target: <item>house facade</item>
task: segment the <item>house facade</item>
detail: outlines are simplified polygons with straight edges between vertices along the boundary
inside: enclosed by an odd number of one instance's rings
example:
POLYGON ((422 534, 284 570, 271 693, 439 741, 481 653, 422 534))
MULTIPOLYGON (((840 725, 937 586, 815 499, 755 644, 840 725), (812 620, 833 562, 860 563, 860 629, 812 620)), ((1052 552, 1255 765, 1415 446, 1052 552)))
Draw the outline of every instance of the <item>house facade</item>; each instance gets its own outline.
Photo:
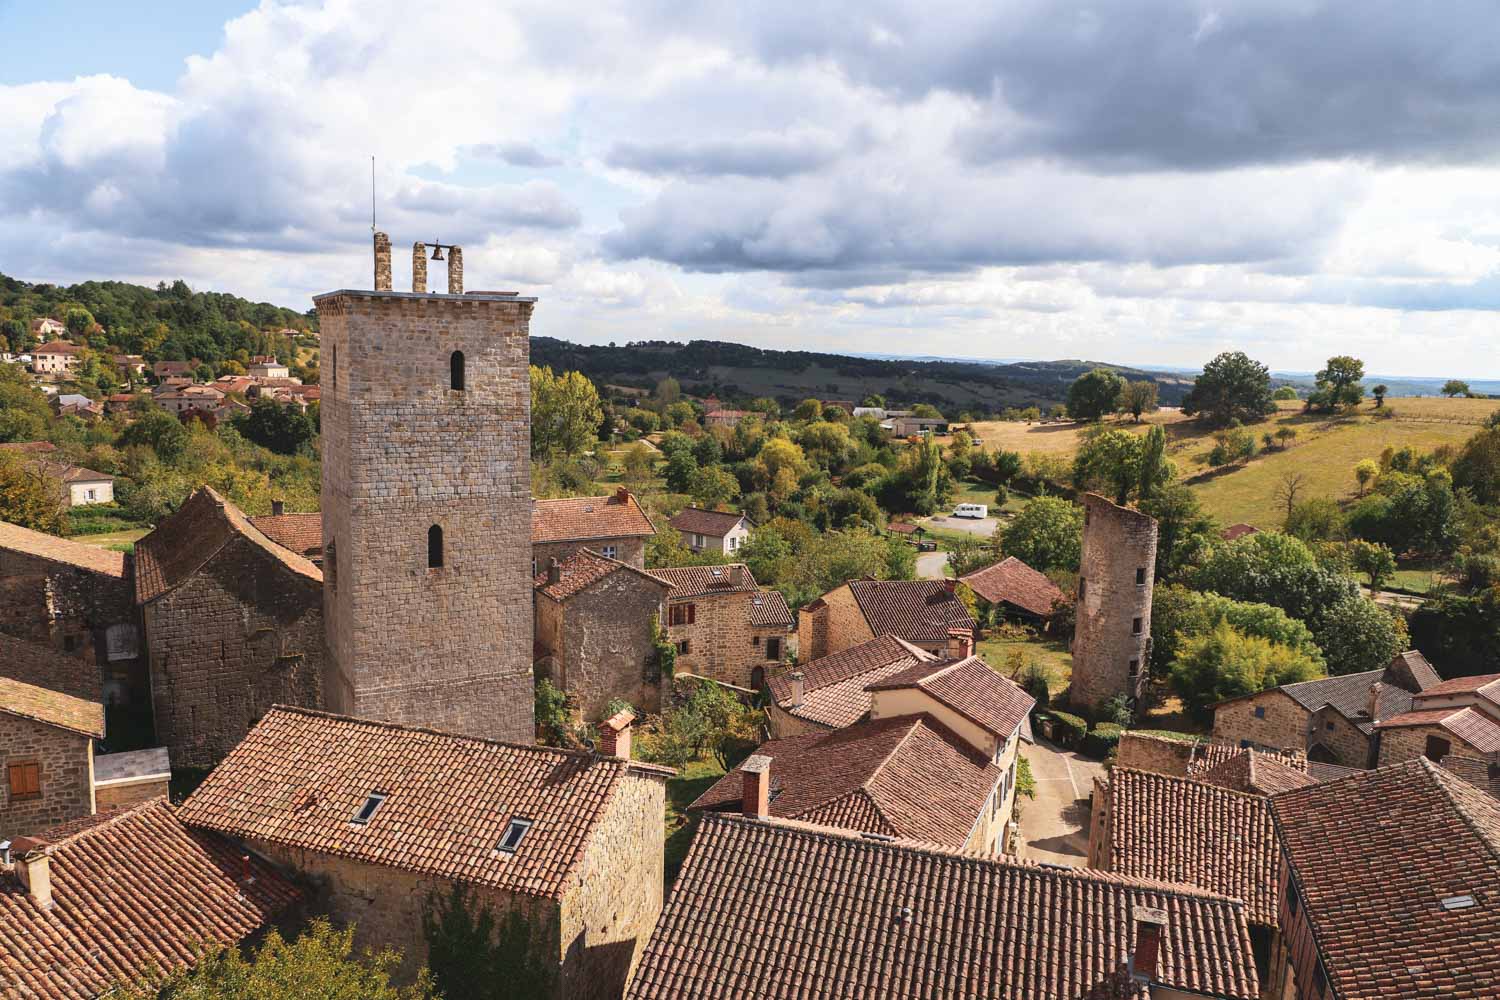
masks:
POLYGON ((645 544, 655 533, 655 528, 637 498, 622 486, 616 493, 608 496, 533 500, 532 509, 532 575, 542 572, 553 558, 562 561, 585 547, 608 558, 617 559, 638 569, 645 568, 645 544))
POLYGON ((780 593, 759 588, 748 566, 740 563, 715 566, 661 568, 650 572, 673 586, 667 601, 666 625, 669 639, 676 648, 676 671, 690 673, 741 688, 759 690, 768 675, 788 656, 794 618, 780 593))
POLYGON ((804 661, 817 659, 885 635, 893 635, 930 652, 942 654, 948 647, 950 630, 957 628, 973 632, 977 625, 955 593, 955 581, 930 580, 902 581, 856 580, 840 585, 799 610, 797 621, 799 655, 804 661))
POLYGON ((66 341, 52 341, 40 345, 32 353, 32 371, 39 375, 55 377, 68 375, 79 365, 84 348, 66 341))
POLYGON ((1380 719, 1373 725, 1378 737, 1378 764, 1384 766, 1423 757, 1437 764, 1451 754, 1467 757, 1482 757, 1500 753, 1500 674, 1453 678, 1412 695, 1410 711, 1399 715, 1380 719))
POLYGON ((733 556, 749 538, 753 527, 748 518, 736 512, 714 511, 688 506, 674 516, 669 523, 681 536, 684 545, 694 552, 711 552, 726 556, 733 556))

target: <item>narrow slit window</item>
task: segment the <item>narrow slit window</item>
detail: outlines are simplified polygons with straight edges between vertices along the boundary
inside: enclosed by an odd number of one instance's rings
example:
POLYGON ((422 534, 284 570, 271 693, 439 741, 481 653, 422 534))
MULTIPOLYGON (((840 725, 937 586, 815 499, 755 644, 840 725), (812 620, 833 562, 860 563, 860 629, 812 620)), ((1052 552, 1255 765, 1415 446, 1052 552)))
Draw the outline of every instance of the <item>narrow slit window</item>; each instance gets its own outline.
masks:
POLYGON ((1139 618, 1134 618, 1132 624, 1132 635, 1140 635, 1142 632, 1143 619, 1139 618))
POLYGON ((518 848, 529 830, 534 825, 532 820, 517 817, 511 820, 504 833, 496 849, 501 853, 513 854, 518 848))
POLYGON ((1136 570, 1136 577, 1135 581, 1137 586, 1144 586, 1146 582, 1146 567, 1138 567, 1136 570))
POLYGON ((442 568, 444 564, 444 542, 443 529, 437 525, 432 525, 428 532, 428 568, 442 568))
POLYGON ((372 819, 387 798, 386 794, 378 792, 371 792, 350 822, 359 825, 365 825, 372 819))
POLYGON ((461 391, 465 389, 465 359, 462 351, 453 351, 450 357, 450 389, 461 391))
POLYGON ((337 363, 338 359, 337 344, 331 347, 331 381, 333 389, 337 389, 338 371, 337 363))

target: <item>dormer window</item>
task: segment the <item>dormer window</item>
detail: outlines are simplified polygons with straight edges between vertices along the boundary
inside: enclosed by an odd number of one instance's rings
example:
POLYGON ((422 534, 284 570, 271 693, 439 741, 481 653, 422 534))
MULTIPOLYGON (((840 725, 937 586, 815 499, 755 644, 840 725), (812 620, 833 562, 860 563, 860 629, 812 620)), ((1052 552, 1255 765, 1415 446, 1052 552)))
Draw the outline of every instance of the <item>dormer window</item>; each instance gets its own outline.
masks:
POLYGON ((511 820, 495 850, 507 854, 514 854, 533 825, 533 821, 518 817, 511 820))
POLYGON ((369 794, 359 810, 351 820, 351 823, 358 825, 366 825, 373 817, 387 799, 387 794, 376 791, 369 794))

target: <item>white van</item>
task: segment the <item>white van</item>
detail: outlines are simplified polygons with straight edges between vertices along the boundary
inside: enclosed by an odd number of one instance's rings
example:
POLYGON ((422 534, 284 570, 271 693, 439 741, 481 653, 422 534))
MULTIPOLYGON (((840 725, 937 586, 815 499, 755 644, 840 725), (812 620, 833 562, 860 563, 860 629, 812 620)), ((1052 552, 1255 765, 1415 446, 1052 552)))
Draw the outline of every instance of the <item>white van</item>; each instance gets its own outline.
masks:
POLYGON ((952 513, 952 516, 962 518, 983 519, 987 517, 987 505, 983 504, 963 503, 956 506, 952 513))

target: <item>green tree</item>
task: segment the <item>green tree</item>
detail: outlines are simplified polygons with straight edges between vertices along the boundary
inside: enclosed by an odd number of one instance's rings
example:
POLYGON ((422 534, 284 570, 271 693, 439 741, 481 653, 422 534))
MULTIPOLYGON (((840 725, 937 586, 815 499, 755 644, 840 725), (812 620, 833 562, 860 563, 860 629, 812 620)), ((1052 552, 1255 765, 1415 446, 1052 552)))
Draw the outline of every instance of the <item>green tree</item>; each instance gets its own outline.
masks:
POLYGON ((1096 368, 1077 378, 1068 389, 1067 413, 1075 419, 1086 421, 1096 421, 1117 409, 1119 400, 1126 382, 1118 373, 1106 368, 1096 368))
POLYGON ((1209 455, 1209 464, 1217 468, 1246 463, 1255 455, 1255 440, 1253 434, 1241 427, 1232 426, 1218 432, 1214 436, 1215 444, 1209 455))
POLYGON ((1218 528, 1212 517, 1206 513, 1196 493, 1184 484, 1173 482, 1159 489, 1151 497, 1140 500, 1139 509, 1158 521, 1158 541, 1155 580, 1162 581, 1175 579, 1208 552, 1218 540, 1218 528))
POLYGON ((1441 390, 1442 394, 1448 397, 1467 396, 1471 394, 1470 387, 1466 381, 1455 379, 1451 379, 1445 382, 1441 390))
POLYGON ((1243 635, 1254 636, 1298 651, 1316 662, 1321 673, 1325 659, 1308 626, 1280 609, 1264 603, 1236 601, 1211 592, 1196 591, 1178 584, 1157 585, 1154 592, 1151 621, 1152 655, 1157 662, 1169 664, 1177 658, 1180 646, 1187 639, 1205 635, 1224 622, 1243 635))
POLYGON ((1275 433, 1275 437, 1279 445, 1283 450, 1290 447, 1291 442, 1297 438, 1298 432, 1294 427, 1284 426, 1277 429, 1275 433))
POLYGON ((1141 453, 1136 494, 1141 501, 1148 501, 1175 478, 1175 467, 1165 456, 1167 440, 1164 428, 1156 424, 1148 430, 1141 443, 1141 453))
POLYGON ((823 407, 821 401, 815 398, 806 398, 799 403, 794 412, 794 419, 808 422, 822 419, 823 407))
POLYGON ((1081 507, 1061 498, 1042 496, 1029 501, 1015 517, 996 528, 998 553, 1003 557, 1014 556, 1040 572, 1054 569, 1077 570, 1081 554, 1083 515, 1081 507))
POLYGON ((654 471, 655 460, 653 450, 643 442, 636 441, 625 450, 622 462, 624 482, 633 490, 639 492, 650 480, 654 471))
POLYGON ((1452 477, 1455 486, 1470 491, 1475 500, 1482 504, 1500 504, 1500 426, 1491 426, 1480 430, 1469 438, 1462 447, 1452 466, 1452 477))
POLYGON ((1355 464, 1354 474, 1358 484, 1360 495, 1366 494, 1369 486, 1379 475, 1381 470, 1378 462, 1372 459, 1366 458, 1355 464))
POLYGON ((1376 409, 1384 408, 1385 399, 1389 391, 1388 386, 1382 383, 1377 385, 1372 388, 1371 393, 1375 400, 1376 409))
POLYGON ((1075 456, 1073 467, 1074 486, 1081 491, 1097 489, 1114 497, 1116 503, 1124 505, 1140 483, 1142 453, 1141 440, 1136 435, 1122 429, 1115 429, 1092 435, 1084 441, 1075 456))
POLYGON ((67 311, 64 318, 64 323, 70 336, 76 341, 82 341, 90 332, 95 324, 95 318, 87 309, 80 307, 74 307, 67 311))
POLYGON ((1378 591, 1387 580, 1394 576, 1397 567, 1394 555, 1387 546, 1362 540, 1354 540, 1346 544, 1351 564, 1356 571, 1365 575, 1368 579, 1371 591, 1378 591))
POLYGON ((681 388, 677 379, 667 376, 657 382, 653 393, 654 397, 663 408, 677 402, 681 397, 681 388))
POLYGON ((556 948, 551 939, 556 927, 535 927, 521 905, 508 906, 498 917, 487 904, 475 898, 463 883, 457 881, 447 896, 430 895, 423 914, 423 932, 428 948, 432 982, 442 996, 475 1000, 546 1000, 555 994, 556 967, 547 954, 556 948))
POLYGON ((1286 518, 1283 528, 1287 533, 1306 542, 1336 540, 1342 538, 1346 532, 1345 516, 1338 503, 1331 498, 1320 497, 1296 502, 1286 518))
POLYGON ((550 367, 531 366, 531 456, 547 461, 558 456, 575 456, 587 452, 595 443, 604 417, 596 388, 581 372, 569 371, 556 376, 550 367))
POLYGON ((0 364, 0 443, 38 440, 43 436, 52 419, 52 414, 45 396, 36 388, 19 366, 0 364))
POLYGON ((1268 369, 1241 352, 1223 352, 1208 363, 1183 401, 1182 410, 1185 415, 1196 416, 1209 427, 1224 427, 1237 420, 1243 423, 1257 421, 1275 411, 1268 369))
POLYGON ((1226 622, 1220 622, 1209 634, 1192 637, 1183 642, 1178 657, 1170 666, 1171 682, 1190 714, 1203 723, 1212 718, 1212 705, 1223 700, 1269 689, 1280 685, 1315 679, 1323 674, 1319 665, 1303 652, 1254 636, 1243 635, 1226 622))
POLYGON ((188 433, 179 420, 164 410, 153 408, 138 416, 122 433, 119 442, 122 447, 141 445, 149 447, 162 462, 170 464, 176 461, 185 451, 188 440, 188 433))
POLYGON ((233 420, 236 429, 248 439, 279 454, 286 455, 295 454, 302 446, 311 442, 316 436, 316 429, 308 415, 292 407, 261 397, 253 403, 249 413, 241 414, 233 420))
POLYGON ((0 450, 0 520, 50 534, 62 534, 65 510, 62 492, 37 465, 18 453, 0 450))
POLYGON ((1360 383, 1365 374, 1363 362, 1351 356, 1336 356, 1328 359, 1326 366, 1316 374, 1317 390, 1311 400, 1322 408, 1330 410, 1356 406, 1362 399, 1363 389, 1360 383))
POLYGON ((1128 381, 1120 394, 1119 404, 1121 412, 1130 414, 1135 422, 1139 423, 1143 414, 1156 412, 1158 408, 1158 387, 1155 382, 1147 380, 1128 381))
POLYGON ((711 509, 731 501, 739 495, 740 489, 738 482, 733 475, 721 467, 698 468, 692 477, 690 491, 695 501, 699 506, 711 509))
MULTIPOLYGON (((699 466, 691 451, 686 449, 679 449, 670 453, 664 472, 664 477, 667 488, 678 493, 687 493, 691 491, 694 480, 699 471, 699 466)), ((637 442, 632 448, 638 445, 645 450, 646 446, 637 442)))
POLYGON ((989 565, 995 561, 994 549, 979 538, 967 534, 947 544, 948 556, 948 566, 954 577, 961 577, 989 565))
POLYGON ((1272 399, 1278 401, 1286 401, 1298 399, 1298 393, 1295 387, 1288 385, 1282 385, 1275 390, 1272 399))

